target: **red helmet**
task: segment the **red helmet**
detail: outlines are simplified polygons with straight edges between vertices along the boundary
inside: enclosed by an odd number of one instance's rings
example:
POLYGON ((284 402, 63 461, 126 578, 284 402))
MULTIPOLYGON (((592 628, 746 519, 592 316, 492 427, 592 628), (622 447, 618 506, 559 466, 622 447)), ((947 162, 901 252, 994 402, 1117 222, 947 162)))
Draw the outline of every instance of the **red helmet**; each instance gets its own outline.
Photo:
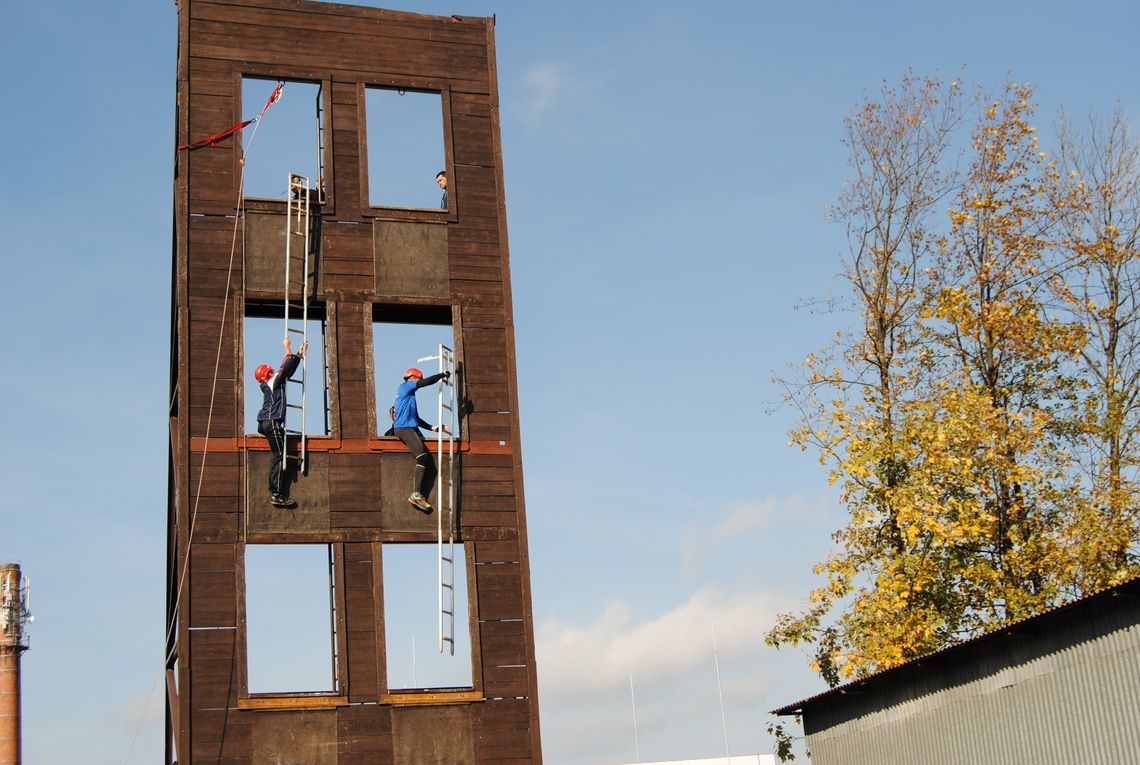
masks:
POLYGON ((272 367, 266 364, 261 364, 255 369, 254 374, 255 379, 259 382, 264 382, 269 379, 273 372, 274 371, 272 367))
POLYGON ((403 379, 406 380, 412 377, 419 379, 423 379, 423 374, 421 370, 417 368, 413 367, 407 369, 403 375, 403 379))

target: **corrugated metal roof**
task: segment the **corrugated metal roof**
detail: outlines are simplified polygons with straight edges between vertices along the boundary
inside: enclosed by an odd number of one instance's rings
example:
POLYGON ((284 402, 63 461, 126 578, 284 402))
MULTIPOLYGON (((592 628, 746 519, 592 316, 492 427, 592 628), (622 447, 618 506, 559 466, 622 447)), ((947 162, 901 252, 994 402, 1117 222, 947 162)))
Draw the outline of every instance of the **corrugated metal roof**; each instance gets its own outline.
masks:
POLYGON ((872 681, 889 674, 902 673, 916 668, 924 662, 936 657, 943 658, 966 646, 973 646, 986 641, 997 641, 1017 633, 1019 627, 1068 610, 1080 608, 1092 602, 1122 594, 1135 594, 1140 592, 1140 575, 1076 600, 1056 606, 1044 612, 1012 622, 1001 627, 943 648, 919 656, 902 663, 840 685, 823 692, 773 710, 771 714, 782 715, 799 714, 805 707, 830 697, 845 695, 872 681))

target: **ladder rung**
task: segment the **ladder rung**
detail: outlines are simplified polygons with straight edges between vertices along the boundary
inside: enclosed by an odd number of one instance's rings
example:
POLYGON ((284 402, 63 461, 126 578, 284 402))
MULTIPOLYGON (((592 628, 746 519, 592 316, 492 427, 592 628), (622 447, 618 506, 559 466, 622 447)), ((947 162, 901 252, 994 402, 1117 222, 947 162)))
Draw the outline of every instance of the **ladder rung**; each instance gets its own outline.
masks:
POLYGON ((298 436, 303 435, 301 431, 289 429, 285 429, 286 435, 296 435, 298 436))
POLYGON ((287 331, 292 333, 305 335, 305 330, 303 329, 289 328, 288 329, 287 331))
POLYGON ((442 613, 450 616, 454 616, 454 612, 450 610, 443 609, 441 612, 442 613))
POLYGON ((295 404, 286 404, 287 408, 297 409, 301 409, 305 408, 301 405, 295 404))

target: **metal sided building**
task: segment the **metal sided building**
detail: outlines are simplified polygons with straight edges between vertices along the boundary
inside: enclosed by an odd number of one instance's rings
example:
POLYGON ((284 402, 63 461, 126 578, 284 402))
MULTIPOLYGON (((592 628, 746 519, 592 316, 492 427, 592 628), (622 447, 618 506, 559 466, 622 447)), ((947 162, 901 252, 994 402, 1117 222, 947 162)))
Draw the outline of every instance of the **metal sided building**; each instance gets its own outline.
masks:
POLYGON ((921 763, 984 765, 1073 765, 1140 763, 1140 581, 1135 578, 1093 595, 775 710, 773 714, 802 716, 807 746, 814 765, 911 765, 921 763))
POLYGON ((177 0, 179 20, 173 264, 167 635, 167 762, 307 765, 540 763, 537 687, 523 490, 493 18, 431 16, 307 0, 177 0), (406 445, 386 433, 394 393, 409 365, 451 376, 419 393, 421 415, 441 428, 427 438, 439 470, 428 515, 407 504, 415 465, 406 445), (275 505, 266 484, 274 454, 255 417, 263 398, 253 368, 282 359, 282 338, 309 349, 288 387, 283 475, 296 508, 275 505), (399 631, 404 622, 430 625, 410 635, 399 631))

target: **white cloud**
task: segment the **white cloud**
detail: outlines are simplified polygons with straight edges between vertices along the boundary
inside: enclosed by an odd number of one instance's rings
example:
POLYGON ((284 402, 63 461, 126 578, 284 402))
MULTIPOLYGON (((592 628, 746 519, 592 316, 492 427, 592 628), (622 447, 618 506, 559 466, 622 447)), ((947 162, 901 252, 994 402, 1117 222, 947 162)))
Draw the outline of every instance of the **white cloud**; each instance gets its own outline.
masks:
POLYGON ((699 664, 712 661, 712 629, 715 624, 719 649, 723 654, 741 653, 760 650, 764 630, 771 624, 777 610, 775 600, 762 592, 728 594, 715 589, 703 589, 673 610, 638 624, 630 607, 623 601, 612 602, 592 625, 577 626, 550 619, 540 626, 537 638, 538 657, 543 697, 571 697, 628 685, 630 674, 661 679, 686 672, 699 664))
POLYGON ((576 625, 549 618, 538 628, 537 645, 544 759, 552 765, 595 765, 599 763, 632 762, 635 758, 635 725, 641 761, 715 756, 724 752, 724 728, 726 724, 733 754, 769 752, 771 743, 763 725, 768 710, 797 696, 796 687, 813 688, 799 679, 808 674, 799 655, 779 653, 763 646, 762 635, 777 611, 786 610, 788 603, 759 590, 731 592, 706 587, 664 613, 639 618, 626 601, 613 601, 589 623, 576 625), (715 622, 721 683, 719 691, 713 656, 712 627, 715 622), (636 724, 630 688, 632 672, 636 699, 636 724), (726 718, 721 718, 722 699, 726 718))

